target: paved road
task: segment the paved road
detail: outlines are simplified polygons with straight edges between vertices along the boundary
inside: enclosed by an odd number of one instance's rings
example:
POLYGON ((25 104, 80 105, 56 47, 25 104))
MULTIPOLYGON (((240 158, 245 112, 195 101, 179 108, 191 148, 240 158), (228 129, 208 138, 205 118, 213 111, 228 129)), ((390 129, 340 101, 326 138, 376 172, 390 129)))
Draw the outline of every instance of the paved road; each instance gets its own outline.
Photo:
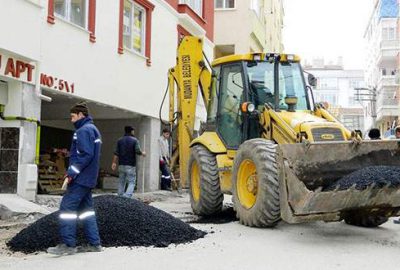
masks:
MULTIPOLYGON (((206 237, 189 244, 159 248, 107 248, 103 253, 89 254, 78 254, 73 256, 59 257, 54 257, 44 253, 22 257, 0 257, 0 270, 16 269, 21 270, 57 269, 59 270, 84 269, 156 269, 168 270, 189 269, 253 269, 323 270, 327 269, 372 270, 384 269, 389 270, 400 269, 400 225, 395 225, 391 220, 378 229, 367 229, 349 226, 343 223, 325 223, 321 222, 297 225, 280 224, 274 229, 263 229, 251 228, 240 225, 237 221, 221 224, 193 224, 194 227, 210 232, 206 237)), ((191 220, 187 195, 183 197, 174 197, 162 202, 152 204, 186 220, 191 220)))

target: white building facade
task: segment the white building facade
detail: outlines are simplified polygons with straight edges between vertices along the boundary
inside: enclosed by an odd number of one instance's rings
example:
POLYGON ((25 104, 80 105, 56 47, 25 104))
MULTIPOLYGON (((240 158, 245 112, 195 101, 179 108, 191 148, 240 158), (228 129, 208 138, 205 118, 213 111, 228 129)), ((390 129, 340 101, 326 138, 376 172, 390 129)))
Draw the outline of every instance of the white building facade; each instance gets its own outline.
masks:
POLYGON ((374 8, 367 26, 364 37, 367 44, 366 75, 366 84, 368 88, 374 90, 376 95, 376 108, 372 107, 368 116, 368 121, 367 125, 378 127, 383 132, 393 125, 400 124, 398 120, 400 114, 399 75, 399 67, 400 63, 399 58, 400 49, 399 18, 399 0, 374 0, 374 8))
POLYGON ((125 124, 134 126, 143 150, 147 152, 146 158, 139 158, 138 169, 138 190, 157 190, 159 180, 159 162, 157 144, 161 126, 159 115, 167 119, 168 101, 160 111, 160 106, 167 83, 167 70, 175 64, 176 50, 180 37, 188 34, 203 37, 205 54, 212 58, 213 50, 213 3, 204 1, 152 0, 130 0, 108 1, 84 0, 3 0, 0 4, 0 27, 2 34, 0 41, 0 104, 5 118, 0 120, 0 193, 15 193, 33 201, 37 191, 38 174, 35 162, 37 145, 42 153, 49 148, 69 148, 73 127, 69 120, 69 108, 79 101, 86 101, 103 138, 101 168, 104 174, 112 173, 110 168, 116 140, 123 135, 125 124), (37 123, 20 118, 12 121, 13 116, 39 119, 42 129, 41 142, 37 144, 37 123))
POLYGON ((304 66, 305 71, 312 73, 317 79, 317 85, 313 90, 314 98, 316 102, 328 102, 329 106, 329 111, 335 115, 349 130, 360 130, 365 132, 364 121, 364 114, 362 104, 357 101, 355 95, 355 88, 364 87, 364 74, 362 70, 344 70, 341 57, 336 64, 325 64, 323 59, 314 59, 313 64, 304 66))

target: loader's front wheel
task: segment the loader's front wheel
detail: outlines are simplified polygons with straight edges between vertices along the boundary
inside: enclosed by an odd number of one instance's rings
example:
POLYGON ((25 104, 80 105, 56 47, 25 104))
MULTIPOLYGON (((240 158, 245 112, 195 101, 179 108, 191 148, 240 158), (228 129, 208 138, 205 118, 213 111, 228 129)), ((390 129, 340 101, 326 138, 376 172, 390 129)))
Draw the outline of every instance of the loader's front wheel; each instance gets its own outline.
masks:
POLYGON ((189 188, 190 194, 191 206, 195 214, 200 215, 210 215, 215 214, 221 211, 223 202, 223 195, 221 191, 220 186, 217 163, 215 155, 211 153, 208 149, 201 145, 196 145, 192 147, 188 165, 189 170, 188 174, 190 189, 189 188))
POLYGON ((362 227, 366 227, 371 228, 377 227, 388 221, 388 218, 382 215, 378 215, 354 213, 349 213, 344 219, 346 224, 362 227))
POLYGON ((240 222, 245 225, 256 227, 274 227, 280 221, 280 199, 278 173, 276 154, 276 149, 277 145, 271 141, 263 139, 253 139, 245 142, 241 145, 235 157, 232 177, 233 191, 233 197, 234 207, 240 222))

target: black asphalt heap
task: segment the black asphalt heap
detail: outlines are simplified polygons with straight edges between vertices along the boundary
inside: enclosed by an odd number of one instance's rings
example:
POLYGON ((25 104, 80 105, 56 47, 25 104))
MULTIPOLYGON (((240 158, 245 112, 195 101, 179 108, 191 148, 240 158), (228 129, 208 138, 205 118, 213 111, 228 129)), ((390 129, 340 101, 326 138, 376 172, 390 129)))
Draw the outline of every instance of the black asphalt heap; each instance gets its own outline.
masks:
POLYGON ((400 167, 394 166, 370 166, 353 172, 343 177, 336 182, 326 188, 325 190, 328 191, 338 188, 338 190, 345 190, 349 188, 354 185, 357 190, 363 190, 374 184, 374 188, 381 188, 387 185, 390 187, 400 187, 400 167))
MULTIPOLYGON (((172 243, 177 244, 190 242, 199 238, 204 237, 206 233, 196 229, 167 213, 139 201, 116 196, 106 195, 108 196, 99 196, 94 198, 94 203, 102 244, 103 247, 134 246, 145 246, 166 247, 172 243)), ((57 211, 38 220, 23 230, 19 233, 7 243, 8 247, 13 251, 20 251, 25 253, 29 253, 46 250, 49 246, 54 246, 60 243, 58 228, 58 219, 59 213, 57 211)), ((82 228, 78 228, 78 245, 86 243, 82 228)))

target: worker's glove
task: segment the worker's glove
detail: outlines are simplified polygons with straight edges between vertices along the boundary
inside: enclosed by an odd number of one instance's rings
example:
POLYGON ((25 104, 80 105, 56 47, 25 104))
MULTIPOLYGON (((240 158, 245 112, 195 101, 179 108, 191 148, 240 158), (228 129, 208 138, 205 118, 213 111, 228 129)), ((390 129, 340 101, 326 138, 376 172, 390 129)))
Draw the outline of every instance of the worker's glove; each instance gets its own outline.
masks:
POLYGON ((64 180, 67 180, 67 183, 70 184, 72 183, 73 179, 72 177, 67 174, 64 175, 64 180))
POLYGON ((69 184, 71 184, 73 179, 72 178, 72 177, 66 174, 65 176, 64 174, 64 180, 63 184, 61 188, 61 190, 66 190, 69 184))

